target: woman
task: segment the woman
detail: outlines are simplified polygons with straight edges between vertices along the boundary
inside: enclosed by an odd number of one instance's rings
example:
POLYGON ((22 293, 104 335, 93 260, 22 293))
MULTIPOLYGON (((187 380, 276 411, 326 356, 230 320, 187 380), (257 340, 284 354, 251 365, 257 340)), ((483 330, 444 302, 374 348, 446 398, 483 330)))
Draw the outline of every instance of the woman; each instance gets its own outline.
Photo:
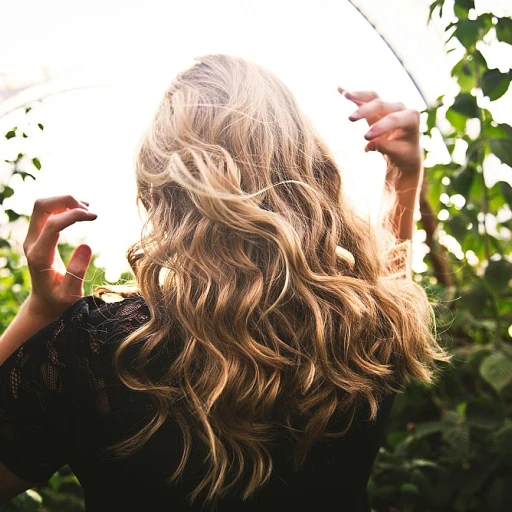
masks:
POLYGON ((447 359, 431 332, 431 308, 423 290, 405 275, 405 260, 395 258, 397 242, 411 240, 413 213, 422 177, 422 152, 419 145, 419 115, 400 104, 382 102, 374 92, 340 92, 359 107, 349 119, 369 121, 367 150, 378 150, 388 159, 387 185, 395 190, 396 202, 384 229, 370 225, 353 212, 344 196, 340 174, 332 156, 300 110, 288 89, 269 71, 238 58, 216 55, 204 57, 172 82, 141 145, 136 165, 138 196, 147 213, 147 224, 140 241, 127 252, 139 288, 111 304, 82 294, 82 280, 92 255, 88 246, 79 246, 64 273, 58 269, 56 246, 60 232, 74 222, 95 220, 86 203, 67 196, 37 201, 24 246, 34 288, 0 342, 0 494, 5 501, 36 482, 45 481, 62 465, 69 464, 83 485, 87 510, 199 510, 205 505, 221 511, 314 510, 368 511, 366 485, 396 391, 411 379, 431 383, 435 361, 447 359))

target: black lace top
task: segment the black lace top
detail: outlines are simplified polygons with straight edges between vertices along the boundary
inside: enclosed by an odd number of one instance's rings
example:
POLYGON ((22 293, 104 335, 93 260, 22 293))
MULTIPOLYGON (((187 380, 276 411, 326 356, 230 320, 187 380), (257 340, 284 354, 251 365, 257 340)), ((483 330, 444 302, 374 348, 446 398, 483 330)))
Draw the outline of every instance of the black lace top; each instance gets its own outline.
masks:
MULTIPOLYGON (((88 511, 181 511, 200 510, 200 503, 190 507, 186 498, 201 479, 203 454, 193 452, 184 476, 178 483, 169 486, 168 479, 182 455, 181 433, 171 419, 133 456, 120 460, 110 455, 107 449, 117 442, 138 431, 152 415, 151 404, 146 396, 129 390, 116 377, 112 369, 112 359, 115 349, 128 333, 148 320, 150 312, 141 297, 136 295, 121 302, 108 304, 96 298, 86 297, 77 302, 57 321, 46 327, 29 340, 0 367, 0 459, 12 473, 29 482, 44 482, 63 465, 69 464, 82 484, 88 511)), ((234 495, 219 501, 217 511, 327 511, 368 512, 366 485, 373 462, 382 440, 384 428, 394 397, 384 399, 377 423, 358 420, 344 437, 327 439, 314 448, 299 474, 292 470, 292 443, 287 438, 273 445, 272 452, 275 470, 269 482, 249 501, 243 502, 234 495)))

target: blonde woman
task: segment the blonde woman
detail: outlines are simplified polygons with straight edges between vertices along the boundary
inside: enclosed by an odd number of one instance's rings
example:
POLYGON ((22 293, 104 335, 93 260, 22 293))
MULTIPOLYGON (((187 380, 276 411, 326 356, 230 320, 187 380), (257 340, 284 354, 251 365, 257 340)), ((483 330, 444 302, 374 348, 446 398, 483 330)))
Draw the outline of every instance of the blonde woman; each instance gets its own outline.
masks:
POLYGON ((88 246, 79 247, 62 273, 56 248, 60 232, 72 223, 95 220, 86 203, 69 196, 44 199, 35 204, 24 248, 33 282, 32 292, 0 342, 0 497, 5 501, 37 482, 43 482, 64 464, 69 464, 83 485, 87 510, 189 511, 211 508, 221 511, 369 511, 366 486, 396 392, 411 379, 432 382, 435 361, 447 359, 432 333, 432 311, 424 291, 407 276, 405 258, 396 259, 396 246, 411 238, 415 206, 422 177, 422 154, 419 144, 419 114, 399 104, 383 102, 372 92, 340 92, 358 107, 350 120, 365 119, 370 126, 367 149, 379 151, 388 159, 387 187, 395 191, 396 203, 383 226, 372 226, 353 211, 344 195, 342 176, 330 152, 301 111, 287 88, 268 70, 239 58, 215 55, 203 57, 172 81, 141 144, 136 164, 137 197, 147 213, 147 224, 139 242, 128 250, 138 288, 110 303, 98 297, 83 297, 82 280, 92 255, 88 246))

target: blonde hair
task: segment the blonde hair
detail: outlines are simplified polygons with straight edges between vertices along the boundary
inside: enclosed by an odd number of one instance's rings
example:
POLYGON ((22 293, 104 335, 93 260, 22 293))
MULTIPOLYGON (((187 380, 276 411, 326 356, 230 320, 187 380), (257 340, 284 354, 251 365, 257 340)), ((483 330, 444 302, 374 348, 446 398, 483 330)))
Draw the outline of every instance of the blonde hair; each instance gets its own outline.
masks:
POLYGON ((150 395, 158 406, 153 419, 134 436, 116 446, 119 454, 127 455, 142 447, 170 415, 177 420, 184 439, 183 457, 171 479, 182 476, 195 439, 207 449, 207 473, 190 497, 212 502, 240 484, 246 499, 267 481, 272 472, 271 441, 281 428, 296 438, 295 464, 298 468, 315 442, 325 435, 342 435, 350 426, 356 410, 367 405, 371 420, 376 418, 380 399, 411 379, 432 382, 435 361, 447 359, 432 333, 432 308, 422 287, 389 268, 389 252, 395 242, 389 231, 379 231, 353 212, 343 194, 340 173, 331 155, 297 105, 289 89, 268 70, 242 59, 221 55, 202 56, 194 66, 177 76, 167 91, 141 144, 136 165, 137 194, 147 213, 147 224, 140 241, 127 252, 140 290, 150 310, 150 320, 126 338, 115 353, 115 368, 125 386, 150 395), (155 382, 144 370, 146 365, 178 333, 183 345, 162 378, 155 382), (347 423, 341 431, 331 432, 328 423, 336 411, 342 411, 347 423), (137 371, 128 369, 124 359, 134 348, 137 371))

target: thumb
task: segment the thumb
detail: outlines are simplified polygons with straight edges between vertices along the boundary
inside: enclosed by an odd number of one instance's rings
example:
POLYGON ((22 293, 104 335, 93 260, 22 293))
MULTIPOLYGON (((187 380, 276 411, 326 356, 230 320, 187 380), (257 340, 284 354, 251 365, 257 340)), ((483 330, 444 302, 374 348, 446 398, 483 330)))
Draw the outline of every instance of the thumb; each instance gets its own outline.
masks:
POLYGON ((77 300, 83 296, 83 280, 92 258, 92 250, 88 245, 82 244, 76 248, 69 261, 67 267, 67 271, 62 283, 62 290, 64 294, 72 297, 76 297, 77 300))
POLYGON ((393 153, 396 148, 396 141, 378 140, 373 140, 367 144, 365 148, 365 152, 372 151, 377 151, 383 154, 388 155, 393 153))

